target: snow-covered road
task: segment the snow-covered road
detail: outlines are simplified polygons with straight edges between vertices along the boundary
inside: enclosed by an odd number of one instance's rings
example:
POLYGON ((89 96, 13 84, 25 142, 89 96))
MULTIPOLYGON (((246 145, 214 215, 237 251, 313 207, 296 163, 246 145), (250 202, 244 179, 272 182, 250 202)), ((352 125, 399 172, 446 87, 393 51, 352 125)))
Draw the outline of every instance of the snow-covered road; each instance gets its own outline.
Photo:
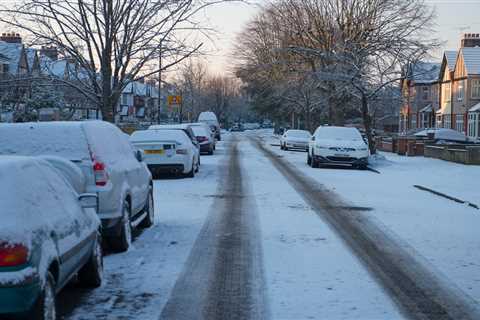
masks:
MULTIPOLYGON (((480 237, 474 231, 479 222, 480 215, 458 206, 408 188, 411 181, 400 180, 392 191, 388 192, 389 180, 372 172, 328 169, 316 170, 306 167, 304 152, 283 152, 269 144, 274 141, 268 132, 225 135, 218 147, 216 156, 203 156, 200 173, 193 179, 164 179, 155 181, 156 226, 139 234, 130 252, 106 256, 105 261, 106 283, 95 291, 83 291, 73 287, 67 288, 60 296, 62 318, 69 319, 254 319, 385 319, 422 318, 421 311, 417 314, 406 312, 405 301, 393 293, 378 274, 379 270, 372 268, 331 224, 321 216, 291 179, 287 179, 257 147, 249 136, 262 135, 268 149, 281 156, 281 160, 300 173, 309 176, 326 188, 327 193, 339 194, 343 204, 363 210, 356 213, 377 223, 376 227, 401 243, 404 252, 417 254, 422 268, 441 278, 444 292, 468 301, 474 313, 480 299, 480 281, 477 260, 480 237), (394 201, 394 197, 405 197, 409 200, 394 201)), ((410 173, 408 165, 399 160, 400 165, 386 162, 382 164, 392 180, 410 173)), ((461 185, 453 183, 451 190, 457 195, 473 196, 473 192, 463 194, 461 185)), ((441 179, 423 178, 423 182, 442 189, 441 179)), ((426 319, 454 319, 449 315, 426 315, 426 319)), ((421 292, 429 298, 431 292, 421 292)), ((425 299, 429 304, 435 299, 425 299)))

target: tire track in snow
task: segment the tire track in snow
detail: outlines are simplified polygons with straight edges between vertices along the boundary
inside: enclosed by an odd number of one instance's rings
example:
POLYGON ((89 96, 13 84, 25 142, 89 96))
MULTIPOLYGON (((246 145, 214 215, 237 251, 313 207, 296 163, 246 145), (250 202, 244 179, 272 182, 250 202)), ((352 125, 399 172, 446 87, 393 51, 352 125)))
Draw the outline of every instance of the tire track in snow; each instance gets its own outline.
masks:
POLYGON ((237 146, 237 142, 234 137, 229 148, 230 158, 223 171, 224 175, 217 191, 216 200, 208 217, 193 247, 189 257, 167 303, 162 311, 160 319, 174 319, 179 320, 204 319, 213 320, 227 319, 231 320, 240 319, 268 319, 268 304, 265 297, 262 253, 256 211, 246 191, 246 182, 241 173, 240 156, 237 146))
POLYGON ((294 188, 317 213, 346 243, 398 305, 404 314, 411 319, 446 320, 457 320, 461 319, 470 320, 480 319, 480 309, 477 303, 461 290, 448 283, 446 279, 442 279, 414 257, 421 257, 412 249, 378 226, 367 217, 358 212, 354 212, 341 208, 348 206, 334 193, 324 188, 312 178, 306 176, 266 147, 260 140, 249 137, 253 143, 273 164, 286 178, 294 188))

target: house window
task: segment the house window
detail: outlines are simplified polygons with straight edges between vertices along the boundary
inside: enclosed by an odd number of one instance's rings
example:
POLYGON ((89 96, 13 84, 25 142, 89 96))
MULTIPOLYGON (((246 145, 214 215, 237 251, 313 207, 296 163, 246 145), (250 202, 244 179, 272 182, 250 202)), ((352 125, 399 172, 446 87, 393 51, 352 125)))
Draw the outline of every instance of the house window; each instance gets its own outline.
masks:
POLYGON ((430 96, 430 88, 428 86, 424 86, 423 88, 422 86, 422 99, 425 100, 429 100, 430 96))
POLYGON ((457 93, 457 100, 459 101, 463 101, 464 97, 464 80, 462 80, 458 82, 457 93))
POLYGON ((436 120, 436 128, 443 128, 442 115, 437 115, 436 120))
POLYGON ((480 79, 474 79, 472 82, 472 98, 479 99, 480 99, 480 79))
POLYGON ((452 127, 451 124, 451 115, 449 114, 445 114, 444 117, 444 126, 442 127, 446 128, 450 128, 452 127))
POLYGON ((470 113, 468 117, 468 136, 471 138, 475 139, 479 138, 480 132, 480 114, 478 113, 470 113))
POLYGON ((122 95, 122 100, 121 104, 124 105, 128 105, 128 94, 124 93, 122 95))
POLYGON ((459 114, 457 115, 456 116, 456 124, 455 129, 460 132, 464 132, 464 124, 463 115, 459 114))

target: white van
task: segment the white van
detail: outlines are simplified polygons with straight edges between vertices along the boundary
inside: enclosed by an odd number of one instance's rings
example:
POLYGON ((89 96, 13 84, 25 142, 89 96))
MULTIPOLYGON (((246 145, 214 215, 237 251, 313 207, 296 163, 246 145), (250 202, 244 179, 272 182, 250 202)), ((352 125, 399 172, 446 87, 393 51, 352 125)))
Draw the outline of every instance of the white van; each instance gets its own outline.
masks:
POLYGON ((199 113, 198 122, 200 122, 207 123, 215 132, 214 137, 219 141, 221 140, 220 127, 217 117, 214 112, 208 111, 204 112, 199 113))

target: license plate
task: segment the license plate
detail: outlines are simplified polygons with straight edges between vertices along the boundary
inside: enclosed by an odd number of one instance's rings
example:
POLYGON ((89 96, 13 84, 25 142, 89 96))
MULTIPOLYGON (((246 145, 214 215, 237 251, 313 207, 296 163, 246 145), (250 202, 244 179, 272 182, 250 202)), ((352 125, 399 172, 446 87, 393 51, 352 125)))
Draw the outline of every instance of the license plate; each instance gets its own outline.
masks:
POLYGON ((144 152, 147 154, 164 154, 164 150, 162 149, 158 149, 160 150, 145 150, 144 152))
POLYGON ((335 154, 335 157, 349 157, 349 155, 347 154, 335 154))

